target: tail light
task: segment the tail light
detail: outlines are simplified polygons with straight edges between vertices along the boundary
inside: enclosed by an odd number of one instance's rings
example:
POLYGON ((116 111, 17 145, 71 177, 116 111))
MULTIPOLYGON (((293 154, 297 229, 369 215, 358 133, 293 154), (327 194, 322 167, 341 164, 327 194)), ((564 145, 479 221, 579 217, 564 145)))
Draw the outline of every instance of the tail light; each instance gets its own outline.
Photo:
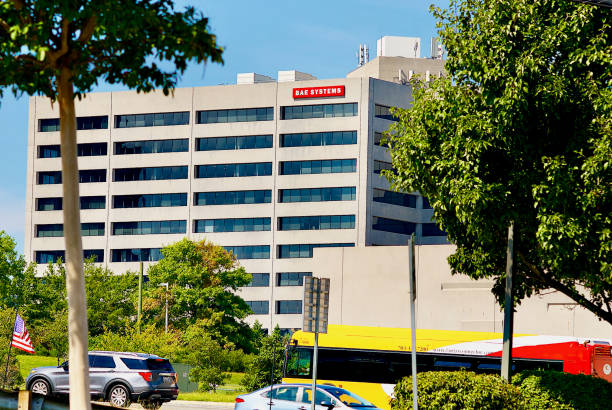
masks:
POLYGON ((138 373, 145 381, 150 382, 152 379, 152 372, 138 372, 138 373))
POLYGON ((243 403, 244 401, 245 400, 239 397, 236 397, 235 402, 238 403, 243 403))

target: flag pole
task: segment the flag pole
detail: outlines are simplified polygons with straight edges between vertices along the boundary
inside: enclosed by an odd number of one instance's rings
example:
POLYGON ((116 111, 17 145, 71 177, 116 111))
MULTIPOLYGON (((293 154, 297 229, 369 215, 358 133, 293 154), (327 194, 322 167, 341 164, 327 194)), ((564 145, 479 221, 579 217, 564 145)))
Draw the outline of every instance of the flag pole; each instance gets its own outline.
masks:
POLYGON ((8 352, 7 355, 7 360, 6 364, 4 377, 3 382, 3 388, 7 387, 6 386, 8 371, 10 356, 12 346, 13 336, 16 321, 18 313, 18 309, 16 307, 15 312, 15 318, 13 326, 13 328, 11 331, 9 346, 8 352))

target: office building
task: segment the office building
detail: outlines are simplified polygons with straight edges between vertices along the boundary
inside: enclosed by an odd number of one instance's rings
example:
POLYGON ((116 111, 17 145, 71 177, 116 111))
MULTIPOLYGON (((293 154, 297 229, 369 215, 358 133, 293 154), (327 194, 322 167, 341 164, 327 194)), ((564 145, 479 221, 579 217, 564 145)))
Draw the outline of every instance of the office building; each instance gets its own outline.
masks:
MULTIPOLYGON (((354 74, 349 78, 320 80, 298 71, 283 71, 276 80, 256 73, 238 74, 238 84, 177 89, 168 98, 158 91, 143 95, 132 91, 92 93, 76 103, 82 233, 84 252, 117 273, 137 270, 140 261, 150 264, 161 258, 160 248, 186 237, 195 240, 207 239, 232 251, 253 276, 252 285, 240 291, 264 326, 301 327, 302 279, 313 272, 312 257, 314 248, 404 244, 413 232, 421 244, 446 243, 446 238, 433 221, 427 200, 416 193, 394 193, 380 171, 391 167, 390 156, 380 144, 381 135, 394 121, 388 107, 409 107, 411 100, 410 86, 354 74)), ((58 106, 41 97, 30 97, 25 250, 26 258, 40 264, 38 268, 64 255, 59 124, 58 106)))

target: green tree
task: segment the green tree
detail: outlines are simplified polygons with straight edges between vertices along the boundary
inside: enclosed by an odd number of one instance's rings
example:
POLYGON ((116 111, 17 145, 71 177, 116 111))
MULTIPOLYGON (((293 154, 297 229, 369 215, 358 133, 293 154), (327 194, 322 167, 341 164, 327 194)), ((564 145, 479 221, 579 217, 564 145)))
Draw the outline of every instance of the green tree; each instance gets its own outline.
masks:
POLYGON ((197 242, 184 239, 162 249, 163 258, 148 269, 149 280, 146 287, 146 298, 143 304, 144 313, 148 319, 163 326, 166 291, 165 287, 160 287, 160 283, 168 283, 169 291, 169 323, 179 329, 184 329, 198 322, 213 339, 223 346, 236 347, 251 350, 252 331, 243 319, 252 312, 248 305, 236 292, 239 287, 247 285, 252 277, 240 266, 235 256, 220 246, 205 241, 197 242))
POLYGON ((193 366, 190 372, 190 379, 199 383, 199 387, 203 390, 216 392, 217 387, 229 379, 230 375, 223 372, 223 366, 225 362, 225 350, 221 347, 217 341, 213 340, 207 332, 207 326, 205 322, 201 321, 187 328, 184 337, 185 345, 189 347, 187 355, 187 362, 193 366))
POLYGON ((16 241, 4 231, 0 229, 0 307, 19 307, 24 305, 28 299, 27 296, 27 286, 24 282, 28 275, 32 276, 34 269, 33 265, 28 266, 25 261, 24 256, 19 254, 16 249, 16 241))
POLYGON ((58 103, 60 114, 60 133, 62 157, 63 211, 67 269, 67 292, 70 305, 69 313, 71 378, 70 385, 71 407, 85 409, 90 408, 87 366, 87 329, 79 204, 78 173, 76 146, 76 123, 74 99, 88 92, 101 80, 146 92, 158 86, 167 96, 190 61, 205 62, 209 59, 215 62, 222 62, 222 49, 217 46, 215 36, 208 32, 208 19, 190 7, 181 12, 175 10, 172 0, 143 1, 85 0, 56 1, 52 0, 13 0, 0 3, 0 91, 8 89, 17 95, 21 93, 45 95, 58 103))
POLYGON ((259 351, 249 366, 240 384, 247 390, 252 391, 264 387, 273 383, 280 383, 282 377, 282 373, 284 357, 284 351, 287 341, 287 336, 283 337, 277 325, 271 335, 262 337, 259 351))
POLYGON ((126 321, 138 314, 135 307, 138 285, 138 276, 130 271, 124 274, 115 274, 107 268, 95 265, 91 260, 85 263, 85 274, 87 301, 89 334, 93 336, 103 333, 106 329, 111 331, 118 332, 125 326, 126 321))
POLYGON ((23 379, 20 373, 19 366, 16 356, 21 351, 13 347, 10 350, 10 354, 8 371, 6 379, 4 379, 7 361, 7 355, 9 350, 9 346, 8 342, 11 340, 13 332, 13 328, 15 320, 15 310, 12 308, 6 308, 4 309, 0 309, 0 334, 3 341, 0 345, 0 357, 1 363, 0 384, 0 388, 16 389, 23 383, 23 379))
POLYGON ((43 321, 32 335, 38 354, 42 353, 40 348, 44 348, 51 355, 56 356, 58 365, 67 358, 68 350, 68 315, 67 308, 57 311, 53 311, 50 320, 43 321))
POLYGON ((516 276, 514 290, 516 303, 535 292, 552 288, 566 295, 607 322, 612 323, 612 165, 612 12, 608 9, 561 0, 453 0, 447 10, 433 8, 448 55, 446 66, 449 77, 427 84, 413 82, 414 105, 409 109, 395 111, 400 120, 391 128, 388 142, 395 170, 385 173, 395 188, 402 191, 417 190, 429 198, 436 219, 458 250, 448 259, 453 273, 464 273, 475 279, 494 278, 494 293, 503 305, 507 232, 511 220, 515 223, 516 276))

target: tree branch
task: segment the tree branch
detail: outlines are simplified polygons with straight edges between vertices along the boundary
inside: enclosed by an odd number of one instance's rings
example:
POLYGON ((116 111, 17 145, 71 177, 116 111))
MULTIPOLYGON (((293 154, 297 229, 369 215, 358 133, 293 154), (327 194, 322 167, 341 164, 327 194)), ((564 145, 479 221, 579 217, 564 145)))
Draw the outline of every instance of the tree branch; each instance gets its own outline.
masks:
POLYGON ((533 274, 535 278, 542 283, 564 294, 585 308, 612 325, 612 313, 598 306, 576 290, 558 281, 554 280, 542 272, 533 264, 528 261, 522 252, 516 251, 522 263, 526 265, 533 274))
POLYGON ((57 50, 49 52, 48 56, 49 66, 56 67, 57 60, 69 52, 69 48, 68 43, 70 35, 69 30, 70 21, 64 18, 61 23, 62 28, 60 40, 61 42, 60 46, 57 50))
POLYGON ((84 43, 88 42, 91 38, 97 24, 97 14, 94 13, 89 17, 85 23, 85 25, 81 28, 81 32, 77 41, 84 43))

